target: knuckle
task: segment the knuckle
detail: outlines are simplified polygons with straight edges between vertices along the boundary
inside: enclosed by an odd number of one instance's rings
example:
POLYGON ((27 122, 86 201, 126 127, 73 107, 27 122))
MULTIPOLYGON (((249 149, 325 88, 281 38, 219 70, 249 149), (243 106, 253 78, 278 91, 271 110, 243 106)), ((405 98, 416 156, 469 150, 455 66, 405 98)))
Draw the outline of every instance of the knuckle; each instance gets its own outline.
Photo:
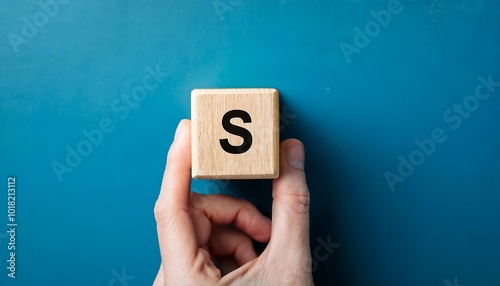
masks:
POLYGON ((157 201, 154 208, 154 216, 157 223, 165 226, 169 224, 176 215, 176 213, 182 211, 186 211, 183 209, 175 209, 170 205, 157 201))
POLYGON ((280 186, 276 189, 273 189, 273 197, 281 200, 291 208, 296 211, 300 213, 304 213, 309 212, 310 204, 311 200, 309 191, 304 176, 294 176, 286 178, 282 181, 280 186))
POLYGON ((229 198, 230 196, 223 194, 206 194, 208 195, 204 195, 208 198, 212 200, 223 200, 229 198))
POLYGON ((154 215, 155 219, 158 223, 164 221, 167 216, 168 218, 168 209, 165 205, 158 202, 158 201, 155 203, 154 210, 154 215))
POLYGON ((309 193, 303 193, 299 194, 295 193, 291 193, 287 194, 287 199, 286 201, 289 207, 293 209, 297 212, 300 213, 305 213, 309 212, 310 206, 310 201, 311 201, 309 193))
POLYGON ((206 195, 202 195, 195 193, 191 193, 190 196, 190 202, 191 206, 197 209, 202 209, 206 203, 206 195))
POLYGON ((244 199, 238 198, 237 200, 240 204, 243 207, 241 208, 250 209, 254 209, 255 207, 252 203, 244 199))

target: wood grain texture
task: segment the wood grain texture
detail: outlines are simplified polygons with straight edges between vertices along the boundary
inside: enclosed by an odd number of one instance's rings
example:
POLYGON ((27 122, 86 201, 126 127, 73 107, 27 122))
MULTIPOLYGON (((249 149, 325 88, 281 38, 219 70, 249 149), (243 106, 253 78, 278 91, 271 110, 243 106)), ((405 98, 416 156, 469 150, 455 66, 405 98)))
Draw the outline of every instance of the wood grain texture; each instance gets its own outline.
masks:
POLYGON ((277 178, 279 174, 279 94, 277 90, 272 88, 251 88, 247 89, 196 89, 191 92, 192 142, 192 176, 196 179, 256 179, 277 178), (244 123, 240 117, 231 119, 231 124, 245 129, 250 132, 252 140, 251 148, 240 154, 230 154, 221 147, 220 139, 227 139, 231 145, 240 146, 244 141, 243 137, 233 134, 224 129, 221 118, 230 110, 242 110, 249 114, 252 122, 244 123))

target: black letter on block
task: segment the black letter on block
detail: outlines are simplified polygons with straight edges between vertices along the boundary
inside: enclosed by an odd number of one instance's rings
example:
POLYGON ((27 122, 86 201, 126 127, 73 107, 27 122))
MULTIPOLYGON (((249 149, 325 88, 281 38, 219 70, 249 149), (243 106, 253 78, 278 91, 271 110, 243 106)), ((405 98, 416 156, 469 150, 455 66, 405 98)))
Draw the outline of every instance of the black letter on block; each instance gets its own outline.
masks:
POLYGON ((249 114, 245 111, 241 110, 231 110, 224 115, 222 119, 222 125, 225 130, 230 133, 242 137, 244 141, 240 146, 234 146, 229 143, 228 139, 220 139, 220 144, 223 149, 227 152, 233 154, 239 154, 244 153, 249 150, 252 144, 252 136, 250 132, 246 129, 232 124, 230 122, 231 119, 237 117, 242 119, 244 123, 251 123, 251 118, 249 114))

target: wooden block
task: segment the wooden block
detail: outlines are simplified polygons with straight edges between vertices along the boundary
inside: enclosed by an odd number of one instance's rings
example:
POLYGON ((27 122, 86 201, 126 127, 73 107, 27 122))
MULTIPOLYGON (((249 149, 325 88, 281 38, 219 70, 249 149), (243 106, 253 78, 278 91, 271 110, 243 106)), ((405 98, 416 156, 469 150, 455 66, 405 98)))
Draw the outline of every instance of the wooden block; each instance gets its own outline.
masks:
POLYGON ((268 88, 250 88, 246 89, 196 89, 191 92, 192 142, 192 176, 196 179, 254 179, 277 178, 279 174, 279 94, 276 89, 268 88))

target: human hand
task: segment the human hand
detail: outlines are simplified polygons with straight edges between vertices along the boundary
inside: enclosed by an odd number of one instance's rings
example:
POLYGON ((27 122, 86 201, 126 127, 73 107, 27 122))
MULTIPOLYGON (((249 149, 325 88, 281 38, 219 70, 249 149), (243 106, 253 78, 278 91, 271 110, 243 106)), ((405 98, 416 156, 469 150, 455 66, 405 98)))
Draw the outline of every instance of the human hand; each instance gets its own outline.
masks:
POLYGON ((177 128, 174 140, 168 153, 166 167, 159 196, 155 206, 155 214, 162 264, 153 285, 173 285, 177 286, 194 285, 312 285, 311 255, 309 245, 309 211, 310 197, 303 170, 304 162, 304 148, 300 141, 293 139, 282 141, 280 151, 280 178, 273 180, 273 193, 272 222, 262 214, 248 201, 224 195, 202 195, 190 192, 191 144, 191 125, 189 120, 182 120, 177 128), (253 248, 252 239, 262 242, 269 242, 263 253, 258 257, 253 248), (233 260, 237 265, 219 265, 220 269, 215 265, 214 260, 221 257, 233 260), (222 272, 227 266, 231 268, 225 276, 222 272))

